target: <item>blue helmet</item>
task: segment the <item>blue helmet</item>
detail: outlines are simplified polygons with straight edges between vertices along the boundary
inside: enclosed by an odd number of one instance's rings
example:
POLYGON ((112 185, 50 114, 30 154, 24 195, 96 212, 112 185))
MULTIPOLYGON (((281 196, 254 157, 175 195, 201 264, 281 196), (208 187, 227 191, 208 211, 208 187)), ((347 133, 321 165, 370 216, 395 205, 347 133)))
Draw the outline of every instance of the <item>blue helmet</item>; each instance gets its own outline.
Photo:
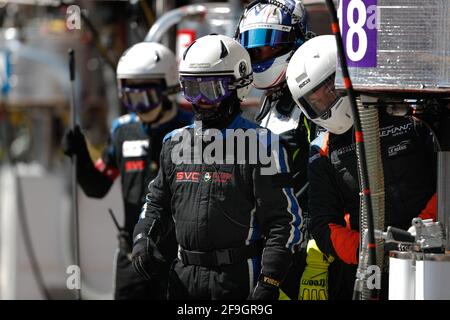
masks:
POLYGON ((241 44, 246 48, 251 57, 254 74, 254 86, 260 89, 268 89, 274 87, 284 80, 288 63, 295 50, 307 40, 307 23, 306 12, 301 0, 258 0, 253 2, 246 8, 241 17, 238 31, 236 35, 241 44))

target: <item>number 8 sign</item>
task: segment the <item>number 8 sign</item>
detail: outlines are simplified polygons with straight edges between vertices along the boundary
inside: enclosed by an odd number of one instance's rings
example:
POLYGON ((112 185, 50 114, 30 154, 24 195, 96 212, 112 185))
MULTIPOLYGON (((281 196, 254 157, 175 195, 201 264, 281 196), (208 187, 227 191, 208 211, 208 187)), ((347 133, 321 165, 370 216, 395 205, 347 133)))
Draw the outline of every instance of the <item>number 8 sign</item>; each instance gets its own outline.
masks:
POLYGON ((377 66, 377 0, 340 0, 339 12, 338 12, 344 47, 347 55, 347 62, 349 67, 357 67, 368 68, 377 66))

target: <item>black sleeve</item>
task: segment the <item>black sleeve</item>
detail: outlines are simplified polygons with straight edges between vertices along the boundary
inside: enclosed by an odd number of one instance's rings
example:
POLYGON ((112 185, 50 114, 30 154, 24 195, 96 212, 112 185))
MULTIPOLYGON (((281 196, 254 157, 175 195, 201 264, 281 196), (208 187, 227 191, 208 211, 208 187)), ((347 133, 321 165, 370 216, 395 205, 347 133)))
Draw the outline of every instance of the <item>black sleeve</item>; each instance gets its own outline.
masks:
POLYGON ((86 142, 84 141, 83 145, 77 157, 77 176, 78 182, 84 192, 88 197, 99 198, 103 198, 107 194, 111 187, 113 182, 112 178, 105 176, 101 171, 97 170, 92 161, 87 148, 86 142))
POLYGON ((290 163, 285 146, 280 146, 277 152, 273 152, 273 163, 276 167, 273 174, 268 174, 262 170, 262 167, 256 166, 253 173, 254 185, 254 193, 256 201, 256 218, 266 239, 265 247, 263 253, 261 274, 269 277, 278 281, 282 281, 287 273, 289 266, 290 268, 293 247, 301 242, 303 238, 302 228, 303 222, 301 211, 294 193, 291 183, 292 176, 290 170, 290 163))
POLYGON ((172 196, 167 175, 168 170, 171 164, 170 153, 167 149, 170 142, 166 142, 163 146, 160 157, 160 167, 156 177, 149 185, 149 192, 146 197, 146 202, 144 205, 143 210, 138 222, 135 227, 133 237, 134 240, 140 234, 151 237, 155 244, 157 244, 171 232, 173 228, 173 221, 170 206, 172 196))
POLYGON ((358 254, 359 236, 359 232, 347 228, 344 217, 345 213, 345 206, 338 192, 339 188, 334 177, 333 169, 329 160, 328 156, 322 155, 318 147, 313 145, 311 147, 310 158, 308 167, 309 189, 309 205, 310 223, 308 227, 313 237, 321 251, 326 254, 330 254, 346 263, 351 264, 356 263, 358 254))

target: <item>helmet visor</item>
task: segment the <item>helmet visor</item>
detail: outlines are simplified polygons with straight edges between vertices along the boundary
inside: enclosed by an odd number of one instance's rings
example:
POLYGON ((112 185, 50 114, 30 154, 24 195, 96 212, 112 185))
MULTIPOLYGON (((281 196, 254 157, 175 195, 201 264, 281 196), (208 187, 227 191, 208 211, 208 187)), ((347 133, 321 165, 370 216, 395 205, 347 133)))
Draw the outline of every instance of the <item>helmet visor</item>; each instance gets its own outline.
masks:
POLYGON ((181 76, 180 80, 184 95, 185 99, 194 104, 196 104, 199 102, 203 102, 209 104, 216 104, 231 95, 230 85, 233 81, 232 77, 205 77, 205 78, 189 76, 181 76))
POLYGON ((341 96, 336 92, 334 84, 335 74, 333 73, 320 84, 312 90, 305 94, 299 101, 304 108, 307 115, 310 119, 314 119, 326 116, 330 109, 334 106, 337 101, 341 96))
POLYGON ((241 32, 240 37, 240 41, 241 45, 247 49, 250 49, 258 47, 269 46, 273 47, 278 45, 293 44, 295 43, 295 35, 292 31, 292 27, 284 26, 280 25, 279 28, 259 28, 249 29, 241 32))
POLYGON ((124 86, 121 88, 123 100, 125 106, 129 112, 138 112, 143 113, 148 112, 154 109, 160 105, 162 101, 163 89, 164 89, 162 85, 158 85, 124 86))

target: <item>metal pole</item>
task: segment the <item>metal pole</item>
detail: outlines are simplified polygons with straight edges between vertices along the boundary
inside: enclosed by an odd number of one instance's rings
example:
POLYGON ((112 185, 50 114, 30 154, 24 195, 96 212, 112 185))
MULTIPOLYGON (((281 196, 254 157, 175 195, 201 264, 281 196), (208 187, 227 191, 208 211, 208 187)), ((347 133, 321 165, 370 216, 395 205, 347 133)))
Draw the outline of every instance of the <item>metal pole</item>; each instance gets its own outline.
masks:
POLYGON ((448 179, 450 176, 450 151, 439 151, 438 154, 438 215, 437 220, 442 223, 445 229, 446 239, 445 247, 446 251, 450 251, 450 238, 449 234, 450 230, 450 205, 445 205, 450 203, 450 180, 448 179))
MULTIPOLYGON (((75 246, 74 250, 75 254, 75 265, 81 269, 80 260, 79 230, 79 223, 78 200, 78 194, 77 171, 77 157, 75 153, 71 158, 71 172, 72 194, 72 216, 74 220, 74 228, 75 246)), ((76 119, 77 111, 76 113, 75 92, 75 54, 73 49, 69 49, 68 53, 69 57, 69 67, 71 87, 70 105, 71 115, 71 126, 73 130, 76 125, 76 119)), ((81 301, 81 279, 79 280, 80 286, 76 291, 76 299, 81 301)))

